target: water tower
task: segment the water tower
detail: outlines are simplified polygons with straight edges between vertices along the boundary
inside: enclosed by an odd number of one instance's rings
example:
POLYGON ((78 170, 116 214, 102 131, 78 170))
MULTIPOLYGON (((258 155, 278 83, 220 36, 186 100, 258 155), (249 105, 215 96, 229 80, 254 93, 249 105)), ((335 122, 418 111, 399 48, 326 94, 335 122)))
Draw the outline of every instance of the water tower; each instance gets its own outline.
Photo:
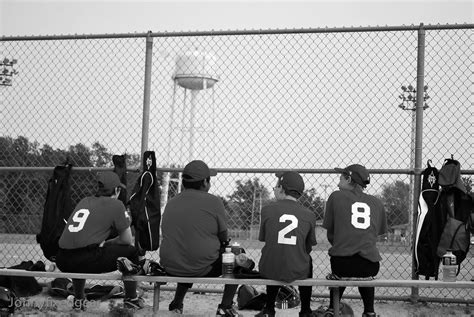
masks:
MULTIPOLYGON (((214 109, 214 84, 218 81, 215 66, 215 59, 213 55, 196 50, 178 56, 176 59, 176 68, 173 76, 174 88, 170 122, 175 123, 178 115, 181 115, 181 132, 187 140, 188 148, 187 159, 183 158, 186 163, 194 159, 194 153, 196 128, 199 130, 208 129, 210 128, 203 125, 196 127, 196 122, 197 110, 205 113, 210 109, 214 109), (180 107, 176 103, 176 96, 178 87, 184 88, 183 101, 180 107), (177 109, 181 108, 181 113, 177 115, 177 109)), ((173 128, 169 131, 172 133, 175 128, 173 128)), ((170 135, 170 141, 174 136, 170 135)))
MULTIPOLYGON (((199 132, 209 132, 213 127, 213 122, 207 122, 213 120, 214 112, 214 85, 218 80, 215 62, 215 58, 212 54, 197 50, 187 52, 176 57, 175 70, 172 77, 174 84, 173 96, 169 123, 168 138, 168 163, 174 163, 185 164, 194 159, 200 158, 203 156, 194 157, 194 151, 196 144, 199 140, 195 134, 199 132), (182 102, 176 101, 178 96, 183 96, 182 102)), ((163 193, 168 193, 169 173, 164 173, 163 186, 163 193)), ((162 197, 162 207, 166 204, 166 197, 162 197)))

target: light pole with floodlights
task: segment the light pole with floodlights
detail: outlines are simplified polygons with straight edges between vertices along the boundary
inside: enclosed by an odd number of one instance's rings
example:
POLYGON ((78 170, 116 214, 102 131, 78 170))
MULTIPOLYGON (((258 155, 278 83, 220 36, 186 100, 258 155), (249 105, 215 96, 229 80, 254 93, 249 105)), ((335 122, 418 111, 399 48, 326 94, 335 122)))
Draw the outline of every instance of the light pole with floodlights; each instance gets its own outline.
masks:
MULTIPOLYGON (((410 169, 414 171, 415 165, 415 143, 416 109, 416 89, 411 85, 406 86, 401 86, 402 94, 398 96, 402 101, 398 107, 403 110, 407 111, 411 111, 412 116, 411 120, 410 161, 410 169)), ((405 236, 411 236, 412 224, 414 212, 413 208, 414 190, 414 175, 410 175, 409 196, 409 209, 407 233, 405 236)), ((430 98, 427 92, 429 87, 426 84, 423 88, 423 110, 429 108, 426 102, 430 98)))
POLYGON ((19 74, 17 73, 19 72, 12 67, 17 63, 17 59, 13 59, 9 60, 8 58, 4 58, 4 59, 0 61, 0 86, 12 86, 12 81, 13 75, 19 74))

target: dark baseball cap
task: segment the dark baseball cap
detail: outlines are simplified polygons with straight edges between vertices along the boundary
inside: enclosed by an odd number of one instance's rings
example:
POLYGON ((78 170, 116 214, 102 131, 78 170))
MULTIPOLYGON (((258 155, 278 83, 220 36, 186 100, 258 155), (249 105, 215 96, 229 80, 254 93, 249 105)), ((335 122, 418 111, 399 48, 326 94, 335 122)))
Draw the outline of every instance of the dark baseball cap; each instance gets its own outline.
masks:
POLYGON ((126 186, 122 183, 121 184, 119 177, 116 173, 109 171, 105 171, 103 172, 99 172, 97 175, 97 181, 99 184, 99 188, 100 188, 106 191, 111 191, 118 187, 124 188, 125 190, 126 186))
POLYGON ((353 164, 353 165, 348 166, 345 168, 335 168, 335 171, 351 177, 354 182, 360 185, 365 188, 370 182, 370 177, 369 173, 365 167, 361 165, 357 164, 353 164))
POLYGON ((209 168, 206 163, 200 160, 193 160, 186 165, 183 170, 183 179, 189 182, 194 182, 203 180, 211 176, 216 176, 218 172, 214 170, 209 168))
POLYGON ((279 178, 279 184, 286 190, 290 192, 294 192, 298 194, 298 195, 302 195, 305 187, 303 179, 300 174, 294 171, 281 171, 283 172, 278 172, 274 174, 279 178))

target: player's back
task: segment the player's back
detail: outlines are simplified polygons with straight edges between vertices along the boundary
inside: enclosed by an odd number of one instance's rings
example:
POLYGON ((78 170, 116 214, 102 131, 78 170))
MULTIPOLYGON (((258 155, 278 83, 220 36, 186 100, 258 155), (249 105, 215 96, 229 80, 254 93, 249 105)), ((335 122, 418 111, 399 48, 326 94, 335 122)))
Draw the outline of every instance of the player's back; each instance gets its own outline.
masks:
POLYGON ((376 247, 377 236, 386 232, 386 221, 385 214, 382 203, 376 197, 366 194, 360 190, 340 190, 332 193, 328 199, 326 210, 325 220, 323 225, 333 237, 332 247, 329 251, 330 256, 349 256, 358 254, 372 261, 380 261, 381 257, 376 247))
POLYGON ((312 245, 316 244, 315 233, 315 215, 295 201, 289 200, 280 200, 263 208, 262 213, 259 240, 265 242, 262 252, 262 256, 259 262, 259 270, 263 277, 286 281, 291 281, 308 277, 311 259, 309 255, 312 245))

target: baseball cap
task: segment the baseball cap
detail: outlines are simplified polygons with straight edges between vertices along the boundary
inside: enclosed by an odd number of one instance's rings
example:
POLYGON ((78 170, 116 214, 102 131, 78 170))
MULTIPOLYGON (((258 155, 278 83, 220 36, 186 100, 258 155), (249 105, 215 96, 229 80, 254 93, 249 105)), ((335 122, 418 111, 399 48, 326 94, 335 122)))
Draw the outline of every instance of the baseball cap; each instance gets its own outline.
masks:
POLYGON ((360 185, 365 188, 368 183, 369 185, 370 181, 370 176, 367 170, 364 166, 358 164, 355 164, 348 166, 345 168, 335 168, 335 171, 350 176, 354 182, 360 185))
POLYGON ((278 172, 274 174, 279 178, 279 183, 282 187, 288 191, 293 192, 291 191, 298 193, 296 194, 302 195, 304 190, 304 183, 303 179, 299 173, 292 171, 286 171, 282 172, 278 172))
POLYGON ((186 181, 190 182, 194 182, 198 181, 203 180, 211 176, 215 176, 217 175, 217 171, 210 169, 209 168, 206 163, 200 160, 193 160, 186 165, 183 170, 183 179, 184 177, 186 181), (184 176, 185 174, 186 176, 185 178, 184 176))
POLYGON ((105 171, 97 174, 97 181, 99 184, 99 188, 100 188, 106 191, 111 191, 115 189, 117 187, 126 188, 126 186, 120 182, 119 176, 115 173, 110 171, 105 171))

